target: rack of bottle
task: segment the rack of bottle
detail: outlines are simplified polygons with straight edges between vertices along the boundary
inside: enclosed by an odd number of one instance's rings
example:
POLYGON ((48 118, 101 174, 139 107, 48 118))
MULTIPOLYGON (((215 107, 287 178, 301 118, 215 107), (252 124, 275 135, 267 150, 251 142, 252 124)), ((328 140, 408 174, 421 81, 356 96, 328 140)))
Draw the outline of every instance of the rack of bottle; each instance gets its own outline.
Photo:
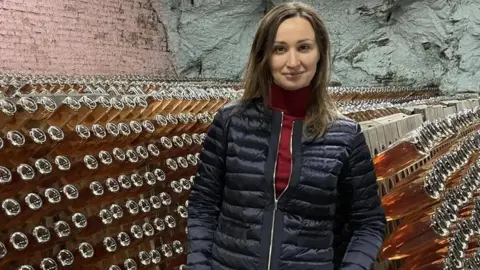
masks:
POLYGON ((477 237, 480 231, 480 205, 476 198, 477 190, 480 184, 480 164, 478 157, 480 146, 480 118, 479 97, 473 93, 453 96, 437 96, 402 104, 399 113, 360 122, 362 126, 372 153, 381 195, 387 218, 387 237, 383 244, 375 269, 430 269, 480 269, 480 248, 477 252, 477 237))
POLYGON ((181 81, 131 77, 102 78, 98 77, 69 78, 5 76, 0 81, 0 216, 0 269, 24 270, 89 269, 129 270, 138 269, 186 269, 186 224, 189 191, 192 185, 206 131, 217 109, 229 100, 238 99, 239 92, 234 90, 233 83, 203 80, 181 81))

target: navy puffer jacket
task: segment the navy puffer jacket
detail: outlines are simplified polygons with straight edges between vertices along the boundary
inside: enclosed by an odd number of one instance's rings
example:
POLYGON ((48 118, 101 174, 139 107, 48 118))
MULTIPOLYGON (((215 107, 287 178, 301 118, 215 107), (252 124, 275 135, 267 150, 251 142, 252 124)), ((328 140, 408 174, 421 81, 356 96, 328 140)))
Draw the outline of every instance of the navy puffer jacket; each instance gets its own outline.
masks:
POLYGON ((274 175, 282 118, 282 112, 265 109, 261 100, 257 99, 239 107, 239 102, 228 103, 216 115, 205 140, 199 169, 189 199, 188 238, 188 270, 329 270, 333 269, 364 270, 371 269, 383 240, 385 229, 385 216, 377 193, 378 189, 372 160, 363 135, 358 124, 347 118, 338 119, 330 125, 325 135, 311 142, 302 136, 302 120, 294 123, 292 141, 292 172, 289 186, 279 198, 275 200, 274 175))

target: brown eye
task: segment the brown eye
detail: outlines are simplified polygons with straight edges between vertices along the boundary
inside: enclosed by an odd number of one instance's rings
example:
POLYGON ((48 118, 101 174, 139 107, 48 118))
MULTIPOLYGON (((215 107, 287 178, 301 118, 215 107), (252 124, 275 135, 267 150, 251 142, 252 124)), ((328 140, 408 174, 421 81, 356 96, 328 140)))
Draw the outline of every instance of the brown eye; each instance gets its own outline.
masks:
POLYGON ((308 45, 302 45, 299 47, 300 51, 304 52, 309 50, 310 48, 310 46, 308 45))
POLYGON ((282 46, 278 46, 274 48, 274 52, 277 53, 283 53, 285 50, 286 49, 282 46))

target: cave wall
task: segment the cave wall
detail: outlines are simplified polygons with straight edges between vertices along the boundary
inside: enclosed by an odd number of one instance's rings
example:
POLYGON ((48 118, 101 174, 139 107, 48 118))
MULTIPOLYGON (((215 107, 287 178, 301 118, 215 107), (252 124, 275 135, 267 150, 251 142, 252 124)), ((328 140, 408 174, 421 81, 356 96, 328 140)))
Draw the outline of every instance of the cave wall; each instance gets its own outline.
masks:
MULTIPOLYGON (((364 1, 350 0, 309 0, 304 2, 314 6, 327 23, 331 36, 334 61, 332 81, 345 86, 363 86, 396 85, 414 86, 437 85, 446 92, 480 91, 480 0, 368 0, 364 1)), ((271 6, 284 1, 278 0, 265 1, 243 0, 157 0, 153 4, 161 22, 165 25, 169 46, 175 59, 176 68, 180 76, 226 77, 236 79, 241 78, 254 34, 259 21, 271 6)))
MULTIPOLYGON (((179 76, 195 77, 199 76, 238 79, 242 77, 251 43, 259 21, 270 8, 283 0, 106 0, 94 5, 87 1, 23 0, 0 0, 0 71, 40 74, 83 75, 108 75, 125 74, 179 76)), ((337 84, 348 86, 405 85, 410 86, 436 85, 448 92, 480 91, 480 0, 325 0, 319 1, 311 0, 303 2, 313 5, 327 23, 331 36, 334 60, 332 80, 337 84)))

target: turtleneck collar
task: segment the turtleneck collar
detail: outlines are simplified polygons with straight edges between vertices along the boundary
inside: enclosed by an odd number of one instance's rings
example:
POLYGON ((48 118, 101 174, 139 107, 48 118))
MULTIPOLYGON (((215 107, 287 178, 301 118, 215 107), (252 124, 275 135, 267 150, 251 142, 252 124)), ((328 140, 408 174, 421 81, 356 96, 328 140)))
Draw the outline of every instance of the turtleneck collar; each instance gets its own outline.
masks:
POLYGON ((311 89, 311 85, 295 90, 286 90, 279 86, 275 83, 272 83, 271 89, 270 100, 272 108, 276 110, 282 111, 286 114, 294 117, 303 118, 305 117, 307 112, 307 108, 309 101, 311 89))

